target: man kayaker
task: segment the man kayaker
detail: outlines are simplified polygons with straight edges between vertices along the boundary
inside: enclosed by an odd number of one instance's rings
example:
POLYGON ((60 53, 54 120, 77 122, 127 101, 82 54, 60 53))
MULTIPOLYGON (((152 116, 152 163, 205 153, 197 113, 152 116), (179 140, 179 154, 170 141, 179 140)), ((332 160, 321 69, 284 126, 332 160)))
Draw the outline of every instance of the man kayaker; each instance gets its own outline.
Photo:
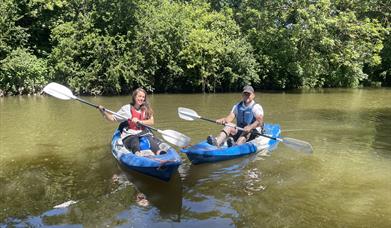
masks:
POLYGON ((232 125, 230 126, 225 126, 217 137, 210 135, 207 138, 207 142, 218 147, 222 145, 226 140, 229 147, 235 145, 243 144, 247 141, 254 139, 257 135, 253 132, 261 129, 259 129, 263 124, 263 115, 264 115, 262 106, 254 102, 255 95, 253 87, 249 85, 245 85, 243 89, 242 96, 242 101, 241 101, 234 105, 230 113, 226 117, 215 120, 218 124, 227 124, 232 125), (244 129, 244 131, 237 130, 237 129, 231 126, 237 126, 244 129), (236 125, 232 123, 235 118, 236 120, 236 125))
POLYGON ((123 106, 120 109, 117 113, 121 116, 127 117, 129 119, 123 119, 110 113, 104 111, 104 107, 99 105, 99 109, 104 117, 106 119, 112 122, 120 122, 120 129, 122 132, 121 137, 124 144, 126 148, 127 148, 137 155, 140 155, 140 138, 143 137, 147 138, 150 145, 150 149, 156 153, 160 153, 159 147, 156 142, 152 134, 149 130, 140 125, 141 124, 149 125, 149 126, 154 124, 153 109, 151 108, 147 98, 147 94, 145 90, 141 88, 135 89, 132 94, 132 99, 131 103, 123 106))

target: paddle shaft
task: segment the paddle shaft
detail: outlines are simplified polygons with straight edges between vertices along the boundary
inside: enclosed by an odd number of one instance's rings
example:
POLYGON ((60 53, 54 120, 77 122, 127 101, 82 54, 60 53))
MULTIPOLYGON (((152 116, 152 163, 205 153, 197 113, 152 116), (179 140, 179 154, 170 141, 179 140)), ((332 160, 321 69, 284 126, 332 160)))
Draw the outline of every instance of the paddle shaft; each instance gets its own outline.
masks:
MULTIPOLYGON (((95 104, 89 102, 80 98, 76 97, 73 98, 83 103, 93 107, 99 109, 99 106, 95 104)), ((107 112, 111 114, 124 119, 128 119, 128 118, 117 113, 112 111, 105 108, 103 108, 103 111, 107 112)), ((150 126, 146 126, 144 125, 142 126, 148 127, 150 126)))
MULTIPOLYGON (((102 107, 77 97, 73 94, 71 90, 64 86, 54 82, 52 82, 44 87, 43 91, 48 94, 53 96, 59 99, 66 100, 73 99, 78 101, 82 103, 98 109, 102 107)), ((149 129, 154 130, 160 133, 166 141, 175 145, 181 147, 187 146, 190 142, 190 138, 183 134, 172 130, 162 130, 151 127, 139 121, 137 123, 142 126, 149 129)), ((129 118, 117 113, 107 109, 103 108, 101 109, 105 114, 110 112, 110 114, 125 120, 129 120, 129 118)))
MULTIPOLYGON (((188 145, 190 141, 190 138, 178 132, 177 132, 170 130, 161 130, 144 124, 139 121, 138 120, 137 124, 149 129, 153 130, 161 134, 162 134, 163 138, 169 142, 173 144, 178 146, 183 147, 188 145)), ((110 110, 104 108, 103 110, 111 114, 124 119, 130 119, 121 115, 110 110)), ((99 107, 86 101, 83 102, 83 100, 79 99, 78 100, 82 102, 97 108, 99 107)))
MULTIPOLYGON (((310 143, 300 140, 286 137, 282 138, 273 137, 268 135, 262 134, 254 129, 250 131, 257 135, 264 137, 284 143, 287 146, 295 150, 300 151, 304 151, 304 152, 309 154, 313 152, 312 146, 310 143)), ((195 119, 201 119, 210 122, 215 123, 234 128, 238 130, 244 131, 244 128, 238 127, 232 124, 226 123, 221 123, 217 122, 214 120, 209 119, 199 116, 194 110, 186 108, 180 107, 178 109, 178 113, 180 117, 180 118, 191 121, 195 119)))
POLYGON ((99 106, 91 103, 80 98, 76 97, 73 98, 83 103, 91 106, 97 108, 99 108, 99 106))
MULTIPOLYGON (((237 130, 244 131, 244 128, 239 127, 234 125, 229 124, 219 123, 213 120, 202 117, 199 117, 200 119, 211 122, 219 124, 230 127, 237 129, 237 130)), ((252 133, 253 133, 257 135, 261 136, 274 140, 282 142, 283 140, 284 139, 272 137, 258 132, 254 129, 253 128, 252 133)))
MULTIPOLYGON (((85 104, 86 104, 95 108, 99 108, 99 106, 95 104, 89 102, 80 98, 76 97, 75 98, 75 99, 85 104)), ((103 111, 107 112, 111 114, 124 119, 129 119, 117 113, 112 111, 105 108, 103 108, 103 111)), ((160 132, 159 130, 155 128, 144 124, 139 121, 137 123, 142 126, 156 131, 159 132, 160 132)))

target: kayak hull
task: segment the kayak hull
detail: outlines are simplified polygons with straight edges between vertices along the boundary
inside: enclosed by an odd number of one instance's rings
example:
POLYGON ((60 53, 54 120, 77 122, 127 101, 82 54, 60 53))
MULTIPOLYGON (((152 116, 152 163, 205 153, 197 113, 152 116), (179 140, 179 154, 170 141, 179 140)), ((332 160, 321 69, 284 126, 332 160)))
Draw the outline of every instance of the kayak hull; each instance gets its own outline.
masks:
MULTIPOLYGON (((181 149, 181 152, 185 153, 190 161, 194 164, 209 163, 217 162, 227 160, 233 159, 260 152, 261 151, 271 151, 277 147, 278 141, 274 140, 264 137, 260 136, 255 139, 243 144, 235 146, 229 147, 225 145, 218 147, 208 144, 205 139, 197 144, 187 148, 181 149)), ((264 126, 265 134, 275 138, 280 136, 280 126, 276 124, 265 124, 264 126)))
POLYGON ((167 145, 165 146, 170 149, 168 149, 165 154, 145 157, 141 156, 137 156, 130 151, 125 148, 119 141, 121 134, 119 130, 116 130, 113 135, 111 144, 112 150, 113 155, 121 165, 131 170, 133 170, 143 174, 157 178, 164 181, 169 181, 172 175, 176 172, 178 168, 181 163, 181 158, 175 149, 167 145))

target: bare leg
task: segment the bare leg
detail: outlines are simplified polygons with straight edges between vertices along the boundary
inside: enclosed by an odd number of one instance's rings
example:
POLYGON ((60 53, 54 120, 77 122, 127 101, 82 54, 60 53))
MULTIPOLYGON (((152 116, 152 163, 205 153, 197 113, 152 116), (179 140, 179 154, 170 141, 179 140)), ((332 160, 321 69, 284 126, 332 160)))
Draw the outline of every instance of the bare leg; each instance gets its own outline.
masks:
POLYGON ((240 136, 236 142, 237 145, 243 144, 247 142, 247 139, 248 141, 251 135, 251 133, 248 133, 242 132, 241 136, 240 136))
POLYGON ((237 145, 244 144, 247 140, 248 139, 244 136, 240 136, 236 142, 237 145))
POLYGON ((226 140, 227 136, 225 132, 220 132, 220 134, 216 137, 217 145, 218 146, 219 146, 226 140))
POLYGON ((236 129, 231 127, 224 127, 224 128, 220 133, 216 139, 217 143, 218 146, 222 145, 225 142, 229 135, 234 135, 236 133, 236 129))

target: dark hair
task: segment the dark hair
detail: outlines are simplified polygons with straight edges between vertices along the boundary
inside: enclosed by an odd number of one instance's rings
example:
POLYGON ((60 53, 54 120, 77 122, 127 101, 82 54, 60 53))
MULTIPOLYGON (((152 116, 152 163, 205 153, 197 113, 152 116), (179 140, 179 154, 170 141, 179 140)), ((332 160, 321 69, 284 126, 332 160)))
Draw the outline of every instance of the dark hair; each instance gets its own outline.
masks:
POLYGON ((144 93, 145 97, 144 103, 140 107, 142 111, 145 111, 145 115, 146 119, 150 119, 153 114, 153 111, 151 107, 150 106, 147 96, 147 92, 142 88, 137 88, 137 89, 133 91, 132 96, 132 100, 130 104, 131 104, 133 107, 136 102, 135 100, 138 93, 140 92, 144 93))

